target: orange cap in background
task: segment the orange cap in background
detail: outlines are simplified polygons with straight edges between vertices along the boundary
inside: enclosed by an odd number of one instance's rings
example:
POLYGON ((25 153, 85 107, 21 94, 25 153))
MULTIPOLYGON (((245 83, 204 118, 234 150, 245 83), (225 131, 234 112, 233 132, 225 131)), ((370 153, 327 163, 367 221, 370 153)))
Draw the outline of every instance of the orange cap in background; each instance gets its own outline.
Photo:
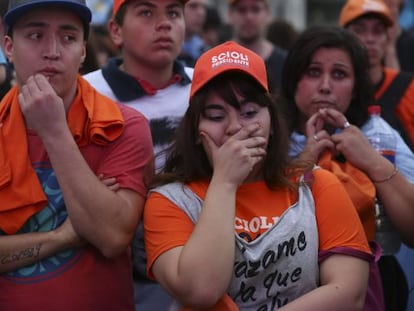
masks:
POLYGON ((208 50, 200 56, 195 65, 194 70, 190 94, 190 98, 199 90, 211 80, 222 73, 230 71, 237 71, 249 75, 254 79, 268 92, 267 74, 265 64, 262 58, 252 51, 232 41, 228 41, 208 50))
MULTIPOLYGON (((113 10, 113 15, 117 15, 116 14, 123 3, 130 1, 128 0, 114 0, 113 3, 113 7, 112 12, 113 10)), ((180 0, 184 5, 190 0, 180 0)))
POLYGON ((394 21, 392 17, 389 9, 387 5, 381 0, 348 0, 342 8, 339 19, 339 25, 343 27, 356 19, 365 15, 370 14, 378 15, 385 23, 389 27, 393 25, 394 21))

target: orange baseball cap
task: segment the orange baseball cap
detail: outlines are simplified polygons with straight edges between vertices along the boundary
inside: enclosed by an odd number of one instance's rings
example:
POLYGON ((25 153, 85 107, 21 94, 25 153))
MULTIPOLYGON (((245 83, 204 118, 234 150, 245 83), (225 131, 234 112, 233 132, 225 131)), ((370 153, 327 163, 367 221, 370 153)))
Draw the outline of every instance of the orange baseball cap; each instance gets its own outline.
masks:
POLYGON ((387 5, 381 0, 348 0, 341 10, 339 21, 339 25, 343 27, 349 23, 360 17, 365 15, 370 14, 378 15, 385 23, 389 27, 393 25, 394 21, 392 17, 389 9, 387 5))
POLYGON ((230 71, 237 71, 249 75, 254 79, 269 93, 267 78, 267 74, 264 60, 260 56, 248 49, 232 41, 228 41, 208 50, 200 56, 195 65, 194 70, 190 94, 190 98, 205 85, 211 80, 222 73, 230 71))
MULTIPOLYGON (((117 15, 116 14, 123 3, 130 1, 128 0, 114 0, 113 3, 113 7, 112 12, 113 10, 113 15, 117 15)), ((180 0, 184 5, 190 0, 180 0)))

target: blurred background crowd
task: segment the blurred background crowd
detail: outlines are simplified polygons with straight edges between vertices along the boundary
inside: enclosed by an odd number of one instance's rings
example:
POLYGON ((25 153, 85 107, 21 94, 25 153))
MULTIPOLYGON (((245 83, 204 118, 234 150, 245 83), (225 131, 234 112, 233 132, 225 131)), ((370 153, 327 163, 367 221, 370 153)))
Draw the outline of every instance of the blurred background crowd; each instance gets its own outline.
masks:
MULTIPOLYGON (((346 0, 269 0, 272 15, 270 21, 263 20, 261 25, 257 25, 258 30, 265 40, 260 41, 263 45, 254 44, 248 41, 248 36, 236 14, 229 11, 229 1, 219 0, 191 0, 186 4, 185 13, 185 39, 178 59, 189 67, 193 67, 199 56, 208 49, 228 40, 233 39, 254 51, 265 59, 271 86, 276 88, 280 86, 280 73, 276 68, 281 69, 284 58, 299 34, 310 26, 321 25, 338 25, 338 19, 341 10, 346 0)), ((87 57, 81 69, 81 74, 86 74, 98 70, 108 63, 109 59, 120 55, 120 51, 110 38, 108 31, 108 22, 111 17, 113 0, 86 0, 88 6, 93 12, 91 32, 88 40, 87 57)), ((403 71, 414 73, 414 58, 410 55, 414 48, 414 0, 384 0, 390 7, 396 22, 389 32, 390 38, 389 42, 395 50, 398 62, 394 64, 392 60, 384 65, 403 71)), ((13 69, 4 56, 0 46, 0 100, 14 83, 13 69)), ((410 270, 408 276, 409 294, 409 299, 407 311, 414 310, 413 287, 414 271, 410 270)), ((0 20, 7 10, 7 1, 0 0, 0 20)), ((2 37, 3 28, 0 22, 0 36, 2 37)))
MULTIPOLYGON (((267 36, 270 41, 283 49, 288 49, 294 41, 298 33, 311 26, 318 25, 337 25, 337 18, 345 0, 270 0, 273 21, 268 25, 267 36)), ((213 0, 191 0, 189 7, 186 28, 188 38, 183 46, 183 53, 192 53, 187 50, 195 47, 189 38, 195 36, 202 39, 197 43, 202 45, 201 51, 232 38, 233 34, 232 24, 229 18, 227 1, 213 0)), ((108 36, 107 24, 112 12, 112 0, 87 0, 86 2, 93 12, 92 23, 92 31, 89 39, 88 58, 82 69, 83 73, 87 73, 97 69, 107 62, 108 58, 118 55, 119 51, 108 36)), ((401 0, 398 15, 398 32, 403 33, 414 42, 414 0, 401 0)), ((7 8, 7 1, 0 1, 0 17, 4 14, 7 8)), ((404 65, 404 60, 400 59, 403 69, 414 72, 414 65, 404 65)), ((5 80, 6 68, 0 67, 0 83, 5 80)), ((6 63, 6 59, 0 49, 0 64, 6 63)), ((3 89, 8 90, 8 84, 0 88, 0 96, 3 89)), ((194 64, 189 60, 186 64, 191 66, 194 64)), ((3 29, 0 24, 0 35, 3 29)))

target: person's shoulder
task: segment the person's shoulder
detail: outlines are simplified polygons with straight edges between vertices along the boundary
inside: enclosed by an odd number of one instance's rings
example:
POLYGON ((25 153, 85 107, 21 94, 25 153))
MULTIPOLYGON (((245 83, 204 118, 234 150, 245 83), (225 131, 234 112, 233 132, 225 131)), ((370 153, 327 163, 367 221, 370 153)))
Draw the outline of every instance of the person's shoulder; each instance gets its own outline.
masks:
POLYGON ((102 72, 102 68, 95 70, 87 73, 82 76, 84 79, 90 83, 95 87, 102 85, 102 82, 106 81, 104 77, 102 72))
POLYGON ((92 71, 83 75, 83 79, 84 78, 88 81, 93 80, 99 77, 102 77, 102 69, 98 69, 94 71, 92 71))
POLYGON ((194 68, 185 66, 184 69, 185 72, 190 79, 192 79, 193 78, 194 68))
POLYGON ((113 87, 110 83, 104 75, 104 69, 102 68, 97 70, 96 70, 83 75, 82 77, 100 93, 105 96, 110 98, 115 101, 117 97, 114 93, 113 87))
POLYGON ((313 172, 314 182, 316 185, 322 184, 328 186, 326 185, 330 185, 339 183, 339 181, 337 177, 331 172, 330 171, 320 167, 316 167, 312 172, 313 172))
POLYGON ((312 169, 305 171, 300 178, 301 182, 305 184, 311 188, 314 193, 315 190, 320 190, 330 186, 335 185, 340 183, 339 179, 330 171, 321 167, 315 164, 312 169))
POLYGON ((277 68, 281 70, 283 64, 287 56, 287 51, 271 43, 273 48, 271 53, 267 59, 265 61, 266 64, 269 69, 274 70, 277 68))
POLYGON ((94 87, 98 90, 101 91, 102 86, 105 84, 105 79, 102 72, 102 69, 98 69, 96 70, 83 75, 82 77, 87 81, 94 87))
POLYGON ((284 49, 272 43, 273 47, 273 49, 272 53, 273 57, 282 58, 284 58, 283 59, 287 57, 287 50, 284 49))
POLYGON ((388 67, 384 67, 383 72, 386 77, 396 77, 394 76, 398 75, 399 71, 396 69, 388 67))
MULTIPOLYGON (((412 95, 414 92, 414 73, 405 71, 400 73, 405 77, 403 78, 410 80, 408 88, 408 90, 412 95)), ((413 110, 414 108, 412 105, 410 105, 413 110)))
POLYGON ((406 71, 400 71, 396 69, 392 68, 385 67, 383 71, 385 76, 384 80, 389 81, 389 84, 397 78, 399 83, 403 83, 403 85, 407 85, 407 90, 409 90, 411 94, 412 93, 414 89, 414 73, 406 71))
POLYGON ((124 137, 134 137, 139 140, 139 144, 143 147, 150 144, 152 151, 152 143, 150 126, 149 121, 141 112, 121 103, 115 102, 118 106, 120 110, 123 119, 124 127, 124 137))
POLYGON ((125 122, 127 122, 133 119, 138 120, 136 119, 143 120, 147 120, 145 116, 139 111, 129 106, 116 101, 113 102, 119 107, 120 111, 124 118, 125 122))

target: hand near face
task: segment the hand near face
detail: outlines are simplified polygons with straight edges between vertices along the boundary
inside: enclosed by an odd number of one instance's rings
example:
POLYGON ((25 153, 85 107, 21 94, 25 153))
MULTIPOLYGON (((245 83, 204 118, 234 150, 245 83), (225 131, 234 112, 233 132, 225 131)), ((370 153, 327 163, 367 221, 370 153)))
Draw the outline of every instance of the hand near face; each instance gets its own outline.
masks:
POLYGON ((20 93, 18 97, 21 110, 25 118, 27 128, 30 128, 36 131, 39 136, 41 136, 52 133, 58 129, 58 127, 66 124, 66 119, 65 110, 62 99, 58 96, 48 81, 46 77, 40 74, 35 74, 37 75, 29 77, 24 85, 20 89, 20 93))
MULTIPOLYGON (((344 129, 339 133, 331 135, 331 139, 335 145, 336 152, 343 154, 346 159, 356 167, 367 172, 374 162, 375 159, 381 157, 377 151, 373 149, 368 140, 360 129, 355 126, 351 125, 344 129)), ((333 124, 341 128, 340 124, 344 124, 345 116, 340 112, 333 109, 323 109, 321 112, 326 122, 333 124)))
POLYGON ((307 123, 308 142, 307 145, 315 145, 320 148, 314 148, 323 151, 325 146, 326 146, 335 152, 343 155, 347 161, 364 171, 370 167, 374 158, 378 157, 378 153, 372 148, 369 142, 362 132, 358 127, 351 125, 344 127, 344 125, 347 121, 346 117, 340 112, 334 109, 327 108, 320 110, 309 119, 307 123), (333 127, 338 129, 342 129, 340 132, 330 135, 324 130, 317 132, 318 141, 314 144, 315 139, 309 135, 318 129, 321 123, 325 126, 333 127))
POLYGON ((202 142, 214 171, 214 176, 224 182, 228 182, 239 186, 249 175, 257 164, 262 161, 266 153, 266 146, 267 142, 265 138, 260 136, 260 124, 254 123, 243 127, 220 146, 217 145, 205 132, 201 132, 200 135, 202 142))
POLYGON ((300 159, 308 162, 317 163, 319 158, 323 151, 327 149, 331 150, 335 150, 335 144, 331 139, 331 135, 324 129, 325 121, 321 113, 317 112, 310 117, 306 124, 306 135, 308 138, 305 146, 303 151, 300 156, 300 159))

